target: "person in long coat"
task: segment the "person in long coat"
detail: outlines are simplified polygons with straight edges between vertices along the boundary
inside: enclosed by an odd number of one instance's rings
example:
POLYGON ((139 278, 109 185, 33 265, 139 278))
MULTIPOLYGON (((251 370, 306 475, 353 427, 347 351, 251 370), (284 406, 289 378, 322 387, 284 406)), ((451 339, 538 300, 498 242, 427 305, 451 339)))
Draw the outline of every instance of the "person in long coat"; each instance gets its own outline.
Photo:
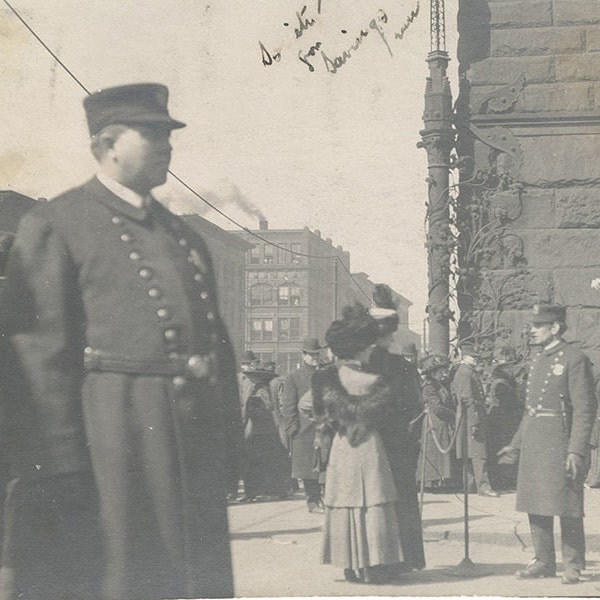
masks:
POLYGON ((499 494, 491 487, 488 470, 487 429, 487 416, 485 395, 477 367, 478 353, 473 345, 464 343, 461 347, 461 362, 452 379, 451 388, 457 403, 457 427, 466 427, 466 444, 461 429, 457 435, 456 448, 456 455, 459 460, 468 461, 469 474, 475 485, 477 492, 483 496, 497 497, 499 494))
POLYGON ((416 474, 420 447, 420 434, 422 407, 420 387, 418 383, 419 377, 416 365, 406 360, 403 356, 390 352, 393 336, 398 327, 399 317, 388 286, 384 284, 377 284, 373 296, 375 306, 370 309, 370 314, 378 322, 378 334, 374 348, 370 355, 367 368, 371 372, 382 376, 390 387, 396 402, 394 411, 381 429, 380 433, 386 450, 399 496, 397 507, 398 518, 404 561, 390 575, 394 576, 406 571, 425 568, 425 561, 416 474))
POLYGON ((449 389, 449 360, 443 355, 429 355, 421 361, 420 370, 424 380, 422 391, 423 403, 428 415, 428 423, 426 443, 422 449, 425 453, 421 458, 420 465, 425 460, 424 474, 423 474, 425 485, 432 485, 441 486, 454 483, 457 476, 457 466, 454 447, 456 418, 456 403, 449 389))
POLYGON ((10 376, 11 462, 13 478, 8 491, 5 540, 2 557, 2 599, 39 600, 144 600, 233 596, 233 587, 226 507, 227 480, 238 468, 243 441, 233 351, 218 310, 211 259, 201 237, 151 197, 150 190, 165 181, 171 154, 170 132, 184 125, 168 116, 166 87, 158 84, 135 84, 97 91, 84 100, 99 175, 88 182, 32 209, 22 220, 9 259, 1 316, 2 333, 10 343, 11 363, 3 375, 10 376))
POLYGON ((397 411, 397 401, 391 388, 382 376, 368 372, 368 359, 378 332, 377 324, 363 305, 357 304, 343 308, 343 318, 333 322, 326 334, 326 341, 339 360, 336 365, 316 372, 312 379, 312 391, 314 402, 314 412, 318 420, 326 422, 334 431, 327 469, 327 482, 324 499, 325 509, 322 559, 324 563, 342 567, 347 581, 384 582, 388 576, 385 567, 395 567, 403 561, 397 510, 398 496, 388 456, 380 432, 397 411))
POLYGON ((600 488, 600 376, 596 374, 595 381, 595 391, 596 401, 598 406, 595 421, 590 440, 591 454, 589 471, 585 482, 588 488, 600 488))
POLYGON ((553 577, 556 572, 556 563, 553 530, 554 515, 560 517, 563 569, 562 583, 571 584, 580 582, 580 573, 585 567, 585 541, 583 524, 585 467, 588 458, 590 437, 596 413, 593 373, 590 361, 584 354, 568 344, 561 337, 566 329, 566 308, 559 306, 535 305, 531 321, 531 343, 539 347, 530 359, 525 412, 521 424, 510 445, 500 450, 500 456, 506 460, 514 460, 519 457, 516 506, 517 511, 528 513, 535 556, 528 566, 515 574, 519 578, 553 577))
POLYGON ((516 351, 512 346, 501 346, 494 351, 494 366, 491 376, 491 382, 488 397, 488 414, 487 421, 490 479, 494 487, 501 489, 515 489, 517 472, 516 465, 506 465, 497 463, 496 455, 499 450, 510 443, 520 424, 523 413, 523 405, 517 395, 517 384, 511 370, 517 360, 516 351))
POLYGON ((241 501, 253 501, 259 496, 286 498, 289 492, 289 474, 287 456, 287 450, 281 442, 276 422, 274 402, 270 392, 269 383, 276 376, 274 372, 259 367, 246 369, 241 374, 240 393, 242 420, 245 441, 242 474, 245 494, 241 501))
POLYGON ((302 344, 302 356, 303 362, 300 368, 287 375, 284 382, 282 412, 286 432, 290 440, 291 462, 291 476, 295 479, 302 479, 309 512, 323 512, 321 486, 318 473, 315 469, 315 446, 316 424, 312 416, 312 410, 302 410, 301 399, 310 397, 311 379, 319 364, 319 359, 321 352, 321 346, 316 338, 306 338, 302 344))

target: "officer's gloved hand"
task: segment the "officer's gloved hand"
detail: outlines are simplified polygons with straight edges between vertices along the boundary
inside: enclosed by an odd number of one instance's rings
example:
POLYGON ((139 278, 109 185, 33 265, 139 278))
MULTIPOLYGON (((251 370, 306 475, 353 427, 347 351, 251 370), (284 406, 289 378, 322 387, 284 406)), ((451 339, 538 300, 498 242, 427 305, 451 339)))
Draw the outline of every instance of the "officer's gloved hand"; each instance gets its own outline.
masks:
POLYGON ((574 453, 569 453, 567 456, 565 466, 567 472, 567 476, 575 481, 583 478, 584 475, 585 461, 584 457, 574 453))
POLYGON ((496 456, 498 457, 497 464, 515 464, 518 462, 519 454, 519 450, 511 446, 506 446, 497 452, 496 456))

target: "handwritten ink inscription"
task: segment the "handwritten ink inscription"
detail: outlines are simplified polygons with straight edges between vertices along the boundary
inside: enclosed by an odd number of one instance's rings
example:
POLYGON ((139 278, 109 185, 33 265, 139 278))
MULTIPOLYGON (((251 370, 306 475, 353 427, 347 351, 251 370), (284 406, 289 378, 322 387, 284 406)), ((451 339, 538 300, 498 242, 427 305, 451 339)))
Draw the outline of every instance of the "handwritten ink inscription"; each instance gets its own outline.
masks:
MULTIPOLYGON (((395 56, 385 31, 394 27, 384 9, 378 9, 374 16, 357 32, 353 34, 354 41, 349 44, 344 45, 341 50, 337 49, 341 44, 322 40, 310 40, 297 51, 297 59, 313 74, 319 67, 329 73, 333 74, 337 73, 353 58, 369 37, 378 38, 384 45, 391 58, 395 56), (331 51, 330 47, 337 47, 331 51)), ((304 4, 295 14, 293 31, 296 41, 304 38, 323 16, 322 0, 316 0, 315 5, 304 4)), ((284 53, 282 49, 269 49, 259 40, 260 55, 263 66, 269 67, 282 61, 284 53)), ((420 1, 417 0, 415 8, 411 11, 402 24, 399 30, 394 32, 392 40, 402 40, 420 12, 420 1)), ((345 29, 340 29, 343 36, 349 32, 345 29)), ((290 27, 290 22, 284 22, 283 27, 290 27)))

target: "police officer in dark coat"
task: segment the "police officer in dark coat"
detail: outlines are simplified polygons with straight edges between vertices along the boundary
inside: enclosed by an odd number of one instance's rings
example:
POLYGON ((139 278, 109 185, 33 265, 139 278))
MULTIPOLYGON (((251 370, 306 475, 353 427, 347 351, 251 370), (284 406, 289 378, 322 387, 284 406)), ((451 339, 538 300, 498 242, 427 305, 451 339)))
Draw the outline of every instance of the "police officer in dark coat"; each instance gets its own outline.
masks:
POLYGON ((310 393, 312 377, 319 365, 319 360, 322 349, 317 338, 305 338, 302 344, 302 354, 303 364, 296 370, 287 375, 284 382, 282 412, 285 428, 290 440, 291 458, 291 476, 295 479, 302 479, 309 512, 323 513, 321 486, 319 479, 319 474, 315 468, 315 449, 316 423, 312 417, 312 397, 310 393))
POLYGON ((457 458, 469 461, 469 470, 474 479, 477 491, 481 496, 498 497, 498 493, 490 485, 487 460, 487 432, 485 395, 479 374, 476 369, 479 355, 473 344, 466 343, 461 346, 461 362, 453 378, 451 386, 457 403, 457 425, 467 428, 466 447, 460 430, 458 434, 456 449, 457 458))
POLYGON ((525 569, 516 572, 518 578, 554 577, 556 570, 553 526, 554 516, 560 516, 564 575, 561 583, 570 584, 579 582, 580 571, 585 568, 585 542, 583 525, 585 464, 589 453, 589 442, 596 412, 596 402, 594 396, 594 381, 590 361, 585 355, 562 340, 561 336, 566 329, 566 308, 559 306, 535 305, 531 321, 531 342, 540 348, 531 356, 524 415, 519 428, 510 445, 502 449, 499 454, 505 460, 515 460, 519 456, 516 509, 529 515, 535 557, 525 569))
POLYGON ((171 155, 170 132, 185 125, 168 116, 166 87, 158 84, 136 84, 101 90, 84 100, 99 175, 86 183, 32 209, 22 221, 10 255, 3 305, 2 332, 10 341, 14 359, 11 365, 12 459, 13 477, 7 502, 7 532, 2 559, 4 598, 106 600, 218 597, 232 596, 233 590, 225 497, 228 479, 238 466, 242 438, 233 352, 218 310, 211 260, 202 239, 180 219, 158 204, 148 192, 165 181, 171 155))

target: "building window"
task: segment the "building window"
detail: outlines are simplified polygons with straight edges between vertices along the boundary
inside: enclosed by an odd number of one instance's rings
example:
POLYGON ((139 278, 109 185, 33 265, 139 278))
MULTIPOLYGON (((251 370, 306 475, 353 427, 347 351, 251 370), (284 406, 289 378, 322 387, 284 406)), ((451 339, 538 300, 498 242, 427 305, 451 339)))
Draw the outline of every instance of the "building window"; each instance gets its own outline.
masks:
POLYGON ((301 302, 301 298, 300 287, 296 285, 289 285, 289 304, 294 306, 298 306, 301 302))
POLYGON ((274 288, 267 284, 255 284, 250 289, 250 306, 270 306, 274 304, 274 288))
POLYGON ((290 318, 280 318, 278 321, 278 341, 291 341, 300 339, 300 317, 292 317, 290 318))
POLYGON ((288 285, 283 285, 278 287, 278 305, 289 305, 290 289, 288 285))
POLYGON ((274 259, 274 247, 270 245, 266 244, 264 247, 264 262, 267 263, 273 263, 274 259))
POLYGON ((260 251, 258 246, 255 246, 250 249, 249 257, 250 264, 259 264, 260 262, 260 251))
POLYGON ((301 301, 301 297, 300 286, 293 284, 285 284, 278 287, 278 298, 277 300, 279 305, 289 305, 296 306, 300 305, 301 301))
POLYGON ((280 248, 278 250, 278 264, 288 264, 291 260, 291 255, 289 251, 289 245, 286 243, 279 243, 280 248))
POLYGON ((299 243, 291 243, 290 245, 290 249, 292 253, 291 258, 291 262, 294 264, 299 264, 300 262, 300 257, 295 254, 297 253, 301 253, 302 249, 301 244, 299 243))
POLYGON ((287 374, 297 369, 301 366, 301 352, 278 352, 277 357, 277 372, 280 374, 287 374))
POLYGON ((251 319, 251 328, 250 337, 251 341, 271 341, 273 338, 273 319, 251 319))

